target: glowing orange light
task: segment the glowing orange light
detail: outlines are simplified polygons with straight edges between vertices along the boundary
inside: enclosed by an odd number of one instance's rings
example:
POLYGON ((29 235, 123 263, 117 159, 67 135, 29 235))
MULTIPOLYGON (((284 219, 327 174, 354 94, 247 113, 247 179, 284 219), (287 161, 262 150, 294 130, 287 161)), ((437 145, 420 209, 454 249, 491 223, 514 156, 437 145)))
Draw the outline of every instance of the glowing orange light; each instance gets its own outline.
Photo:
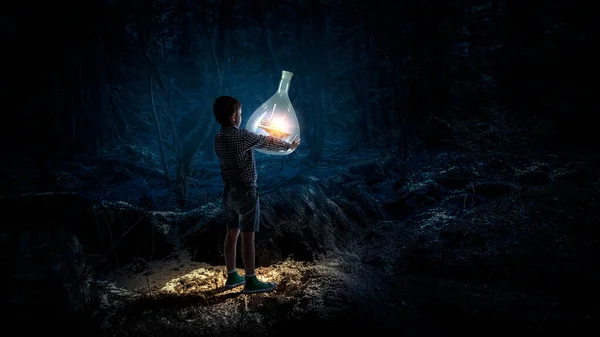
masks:
POLYGON ((286 138, 290 136, 290 133, 286 131, 289 129, 288 123, 285 121, 285 117, 276 118, 263 119, 258 127, 266 131, 269 135, 277 138, 282 139, 286 138))

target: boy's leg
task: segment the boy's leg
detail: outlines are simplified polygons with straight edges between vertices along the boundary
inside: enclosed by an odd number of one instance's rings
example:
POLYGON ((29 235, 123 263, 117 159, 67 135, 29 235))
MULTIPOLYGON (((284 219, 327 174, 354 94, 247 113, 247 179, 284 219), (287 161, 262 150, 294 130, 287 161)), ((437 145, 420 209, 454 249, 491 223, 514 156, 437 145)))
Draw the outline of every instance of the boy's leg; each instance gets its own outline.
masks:
POLYGON ((230 272, 234 270, 236 265, 236 248, 239 231, 239 216, 235 209, 235 203, 232 194, 235 193, 235 189, 229 184, 225 184, 224 188, 222 201, 226 216, 227 230, 224 245, 224 256, 227 272, 230 272))
POLYGON ((239 275, 236 268, 236 247, 240 231, 239 226, 239 216, 232 206, 231 189, 227 185, 225 188, 223 197, 224 207, 227 213, 227 230, 224 242, 224 257, 228 276, 225 285, 226 288, 233 288, 245 284, 245 278, 239 275))
POLYGON ((240 217, 240 225, 242 232, 242 256, 244 264, 246 282, 245 286, 244 293, 256 293, 272 291, 276 288, 276 284, 273 282, 262 282, 258 280, 255 274, 255 241, 254 243, 255 233, 259 230, 260 218, 260 205, 256 187, 252 187, 249 191, 248 206, 245 210, 247 212, 242 213, 240 217))
POLYGON ((240 232, 239 228, 228 228, 224 243, 224 255, 227 272, 233 271, 236 267, 236 249, 238 237, 240 232))
POLYGON ((227 271, 227 279, 225 285, 226 288, 232 288, 240 286, 245 284, 245 278, 240 275, 237 271, 236 266, 236 253, 237 239, 239 235, 239 228, 228 228, 224 246, 224 255, 226 263, 227 271))
POLYGON ((260 218, 260 206, 258 196, 252 201, 253 206, 248 212, 240 216, 240 225, 242 232, 242 257, 246 276, 247 275, 255 275, 255 243, 254 245, 255 233, 259 230, 260 218))
POLYGON ((254 232, 242 232, 242 257, 244 265, 245 275, 255 275, 255 246, 254 242, 255 234, 254 232))
POLYGON ((242 293, 255 293, 268 292, 273 290, 277 287, 275 282, 262 282, 256 277, 255 270, 255 246, 254 242, 255 232, 242 232, 242 255, 244 262, 244 267, 246 272, 245 277, 245 287, 242 293))

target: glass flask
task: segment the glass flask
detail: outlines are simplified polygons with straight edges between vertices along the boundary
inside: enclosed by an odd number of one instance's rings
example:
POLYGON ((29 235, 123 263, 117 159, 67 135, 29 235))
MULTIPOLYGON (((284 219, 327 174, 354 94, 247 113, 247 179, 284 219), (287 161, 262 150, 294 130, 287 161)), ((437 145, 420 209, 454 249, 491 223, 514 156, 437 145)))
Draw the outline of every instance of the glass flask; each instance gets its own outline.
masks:
MULTIPOLYGON (((287 142, 291 142, 296 135, 300 139, 300 129, 298 120, 288 95, 289 87, 293 72, 283 70, 278 88, 275 94, 266 101, 251 115, 246 124, 245 129, 256 134, 268 136, 272 136, 287 142)), ((257 151, 271 155, 288 155, 295 150, 281 151, 274 151, 263 149, 256 149, 257 151)))

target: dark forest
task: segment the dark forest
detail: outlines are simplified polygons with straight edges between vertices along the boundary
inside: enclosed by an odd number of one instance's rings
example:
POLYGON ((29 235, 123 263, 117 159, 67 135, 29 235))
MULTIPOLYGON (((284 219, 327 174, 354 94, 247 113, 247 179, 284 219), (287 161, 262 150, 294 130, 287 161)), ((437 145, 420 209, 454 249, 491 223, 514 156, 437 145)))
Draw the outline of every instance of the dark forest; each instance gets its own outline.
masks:
MULTIPOLYGON (((506 1, 222 0, 92 0, 72 2, 16 2, 1 5, 3 115, 0 157, 0 257, 3 273, 2 298, 8 335, 41 332, 81 336, 280 336, 322 333, 433 336, 563 332, 577 335, 599 324, 600 245, 599 240, 600 155, 594 118, 600 110, 596 83, 600 58, 596 12, 584 1, 506 1), (251 295, 223 287, 228 279, 223 244, 231 218, 224 210, 224 183, 214 141, 222 129, 212 112, 218 96, 233 96, 242 103, 242 128, 254 112, 277 91, 283 71, 293 73, 288 93, 301 134, 301 145, 287 156, 254 152, 260 208, 260 228, 255 237, 257 278, 278 283, 274 291, 251 295)), ((238 247, 236 267, 243 274, 244 264, 238 247)))

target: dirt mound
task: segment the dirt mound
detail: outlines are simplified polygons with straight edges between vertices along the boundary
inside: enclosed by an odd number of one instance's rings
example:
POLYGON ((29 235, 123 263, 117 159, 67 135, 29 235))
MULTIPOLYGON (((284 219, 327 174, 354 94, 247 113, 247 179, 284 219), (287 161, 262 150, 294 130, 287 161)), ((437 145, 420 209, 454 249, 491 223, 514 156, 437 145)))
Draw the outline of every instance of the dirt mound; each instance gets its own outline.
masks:
POLYGON ((174 251, 175 247, 169 235, 171 229, 169 224, 161 221, 151 213, 140 208, 123 202, 104 202, 93 207, 94 222, 96 229, 94 240, 86 242, 85 246, 88 252, 97 251, 103 253, 104 265, 117 266, 128 264, 136 258, 140 258, 147 261, 164 258, 174 251))
MULTIPOLYGON (((351 244, 352 234, 357 230, 352 221, 339 206, 314 186, 290 185, 261 195, 261 227, 255 239, 258 266, 267 266, 290 257, 304 261, 312 261, 316 258, 325 256, 351 244)), ((181 243, 192 252, 193 260, 217 264, 223 264, 222 248, 227 222, 236 222, 236 219, 227 219, 219 204, 211 204, 179 220, 179 233, 186 233, 181 243)))
MULTIPOLYGON (((212 267, 206 265, 174 278, 155 290, 152 294, 138 295, 133 301, 129 293, 128 304, 105 325, 110 332, 114 331, 117 336, 156 334, 160 332, 168 332, 178 336, 245 335, 255 336, 284 334, 313 331, 324 325, 344 323, 344 327, 353 326, 358 330, 362 318, 369 317, 371 325, 375 309, 382 310, 384 304, 373 300, 375 293, 382 290, 370 286, 374 281, 351 255, 312 263, 288 260, 268 267, 258 268, 257 272, 263 280, 278 282, 278 288, 272 293, 249 295, 240 294, 240 289, 227 290, 223 288, 225 276, 221 267, 212 267)), ((124 291, 113 287, 111 291, 113 297, 124 291)))
POLYGON ((173 251, 174 245, 167 239, 170 228, 166 223, 158 221, 155 216, 139 207, 122 202, 103 202, 94 205, 89 199, 70 192, 50 192, 0 197, 0 211, 11 221, 3 228, 7 234, 6 253, 10 255, 18 248, 14 245, 24 232, 29 230, 47 232, 54 227, 60 228, 77 238, 87 255, 88 262, 99 270, 130 263, 136 256, 148 260, 163 258, 173 251))

